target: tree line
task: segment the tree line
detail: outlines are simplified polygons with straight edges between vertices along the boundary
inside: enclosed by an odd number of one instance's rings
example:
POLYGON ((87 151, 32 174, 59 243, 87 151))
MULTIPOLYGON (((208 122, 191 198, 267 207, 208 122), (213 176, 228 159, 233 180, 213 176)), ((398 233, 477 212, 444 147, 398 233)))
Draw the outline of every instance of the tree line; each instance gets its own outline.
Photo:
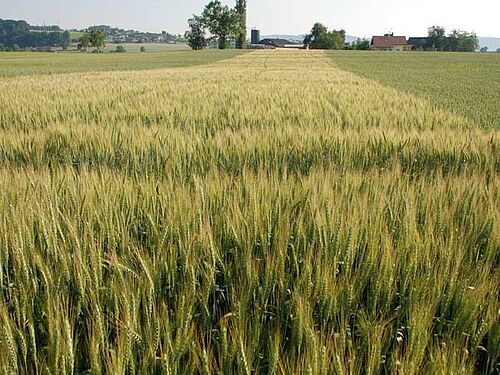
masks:
POLYGON ((234 8, 224 5, 218 0, 213 0, 206 5, 201 15, 195 15, 188 20, 189 28, 185 35, 190 47, 195 50, 200 50, 204 48, 211 42, 217 41, 218 49, 227 49, 234 40, 234 46, 239 49, 245 48, 247 32, 246 21, 247 4, 246 0, 237 0, 234 8))
MULTIPOLYGON (((447 36, 446 31, 443 27, 437 26, 433 26, 428 29, 428 36, 423 43, 420 49, 432 51, 467 52, 473 52, 477 50, 479 46, 479 42, 476 34, 472 32, 454 30, 447 36)), ((345 43, 345 30, 338 30, 329 31, 322 23, 316 23, 309 34, 305 38, 302 43, 312 49, 329 49, 366 50, 370 50, 370 41, 366 39, 359 39, 351 44, 345 43)))
POLYGON ((0 50, 10 50, 14 51, 28 48, 47 47, 60 47, 64 49, 67 49, 71 42, 70 33, 67 31, 46 31, 43 29, 33 29, 26 21, 4 20, 0 19, 0 50))
POLYGON ((479 42, 476 34, 472 32, 453 30, 447 37, 445 28, 440 26, 433 26, 428 29, 428 35, 427 42, 422 47, 422 49, 434 51, 466 52, 473 52, 477 50, 479 46, 479 42))

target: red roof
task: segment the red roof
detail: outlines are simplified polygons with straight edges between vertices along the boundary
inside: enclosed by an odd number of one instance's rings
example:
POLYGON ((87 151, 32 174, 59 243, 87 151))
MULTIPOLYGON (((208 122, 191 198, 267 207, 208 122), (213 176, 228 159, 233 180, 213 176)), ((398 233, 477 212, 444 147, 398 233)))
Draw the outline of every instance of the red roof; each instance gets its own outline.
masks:
POLYGON ((405 46, 407 45, 407 41, 405 36, 373 36, 371 45, 377 48, 390 48, 394 46, 405 46))

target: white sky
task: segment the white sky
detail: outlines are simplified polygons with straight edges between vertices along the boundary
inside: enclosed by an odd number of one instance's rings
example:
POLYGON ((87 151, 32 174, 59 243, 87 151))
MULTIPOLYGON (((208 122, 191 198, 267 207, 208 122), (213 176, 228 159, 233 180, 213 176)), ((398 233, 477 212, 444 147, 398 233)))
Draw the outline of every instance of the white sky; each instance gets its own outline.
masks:
MULTIPOLYGON (((307 32, 315 21, 322 22, 330 28, 344 28, 347 34, 364 37, 389 31, 408 36, 424 36, 428 27, 435 24, 444 26, 448 31, 455 28, 476 32, 481 36, 493 36, 500 37, 500 0, 477 0, 473 1, 457 0, 380 0, 374 1, 358 0, 248 0, 248 27, 258 27, 263 34, 302 34, 307 32)), ((150 31, 166 30, 173 33, 183 33, 187 28, 187 19, 194 13, 200 13, 207 0, 0 0, 0 19, 24 19, 33 24, 58 24, 65 28, 80 28, 97 24, 108 24, 119 27, 150 31)), ((231 4, 235 2, 223 0, 224 3, 231 4)))

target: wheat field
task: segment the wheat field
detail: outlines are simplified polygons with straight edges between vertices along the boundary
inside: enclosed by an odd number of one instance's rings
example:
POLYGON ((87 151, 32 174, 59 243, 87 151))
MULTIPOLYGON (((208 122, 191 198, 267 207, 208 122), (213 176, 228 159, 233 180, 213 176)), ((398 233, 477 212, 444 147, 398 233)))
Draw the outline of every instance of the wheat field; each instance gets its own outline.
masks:
POLYGON ((500 301, 500 134, 498 128, 485 129, 473 121, 432 105, 429 101, 341 70, 326 53, 309 51, 257 51, 207 65, 152 70, 79 73, 9 77, 0 78, 0 369, 7 374, 492 374, 500 367, 500 301))

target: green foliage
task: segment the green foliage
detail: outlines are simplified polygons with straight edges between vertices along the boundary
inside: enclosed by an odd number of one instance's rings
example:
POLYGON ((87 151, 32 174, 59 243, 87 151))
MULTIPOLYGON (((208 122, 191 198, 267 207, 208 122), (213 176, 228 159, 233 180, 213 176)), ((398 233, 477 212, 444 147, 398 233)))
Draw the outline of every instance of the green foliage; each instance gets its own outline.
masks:
POLYGON ((433 26, 428 29, 428 43, 427 48, 434 50, 441 51, 445 50, 447 48, 448 42, 446 35, 446 32, 444 28, 440 26, 433 26))
MULTIPOLYGON (((79 39, 79 49, 87 51, 91 48, 95 48, 93 49, 99 51, 105 46, 105 35, 103 31, 99 29, 93 29, 90 31, 82 34, 79 39)), ((121 52, 120 50, 115 52, 121 52)))
POLYGON ((57 25, 44 25, 40 26, 34 25, 30 25, 30 29, 34 31, 42 31, 63 32, 63 30, 57 25))
POLYGON ((219 0, 215 0, 209 2, 205 7, 201 16, 195 16, 188 20, 190 30, 186 32, 185 36, 191 48, 197 50, 205 48, 208 43, 206 36, 207 28, 213 38, 217 39, 218 49, 224 49, 228 48, 230 39, 234 38, 236 49, 243 49, 246 44, 246 38, 247 32, 246 27, 247 9, 246 0, 237 0, 236 5, 234 9, 222 4, 219 0))
POLYGON ((237 0, 236 2, 235 11, 237 20, 236 25, 236 32, 235 30, 236 38, 236 48, 241 49, 245 47, 247 42, 247 0, 237 0))
POLYGON ((458 30, 453 30, 449 37, 449 48, 451 51, 464 52, 473 52, 477 50, 479 45, 478 39, 476 34, 458 30))
POLYGON ((83 33, 79 38, 79 49, 85 50, 86 51, 91 47, 91 43, 90 34, 88 33, 83 33))
POLYGON ((115 52, 120 53, 125 53, 126 51, 124 47, 122 45, 118 45, 116 48, 115 52))
POLYGON ((186 32, 185 36, 188 42, 188 45, 194 50, 200 50, 204 49, 207 45, 205 25, 204 20, 199 16, 194 15, 193 18, 188 20, 190 30, 186 32))
POLYGON ((426 49, 430 50, 439 51, 464 52, 474 52, 479 46, 479 42, 476 34, 458 30, 453 30, 452 33, 447 36, 444 28, 439 26, 432 26, 428 32, 428 41, 426 49))
POLYGON ((370 40, 364 39, 359 39, 359 38, 354 42, 352 44, 352 48, 356 50, 369 50, 370 48, 370 40))
POLYGON ((61 47, 65 49, 69 46, 70 40, 69 32, 66 31, 56 30, 52 27, 43 28, 43 27, 35 28, 36 30, 25 21, 4 20, 0 19, 0 45, 7 49, 15 51, 21 49, 43 47, 61 47))
POLYGON ((146 48, 143 46, 141 46, 140 51, 141 52, 146 52, 146 48))
POLYGON ((71 36, 70 32, 66 30, 66 31, 63 32, 61 42, 61 47, 65 50, 68 48, 71 42, 71 36))
POLYGON ((344 49, 345 43, 345 31, 343 30, 338 31, 334 30, 330 32, 328 30, 324 25, 320 23, 316 23, 313 27, 310 34, 305 37, 304 44, 308 45, 312 49, 344 49))
POLYGON ((204 23, 212 35, 218 38, 218 49, 226 49, 228 46, 228 38, 233 35, 235 30, 238 25, 238 20, 239 20, 235 11, 227 6, 222 4, 219 0, 213 0, 207 4, 202 14, 202 18, 204 23))
POLYGON ((105 35, 103 31, 99 29, 93 29, 93 30, 89 32, 89 38, 91 47, 98 49, 105 47, 105 35))

